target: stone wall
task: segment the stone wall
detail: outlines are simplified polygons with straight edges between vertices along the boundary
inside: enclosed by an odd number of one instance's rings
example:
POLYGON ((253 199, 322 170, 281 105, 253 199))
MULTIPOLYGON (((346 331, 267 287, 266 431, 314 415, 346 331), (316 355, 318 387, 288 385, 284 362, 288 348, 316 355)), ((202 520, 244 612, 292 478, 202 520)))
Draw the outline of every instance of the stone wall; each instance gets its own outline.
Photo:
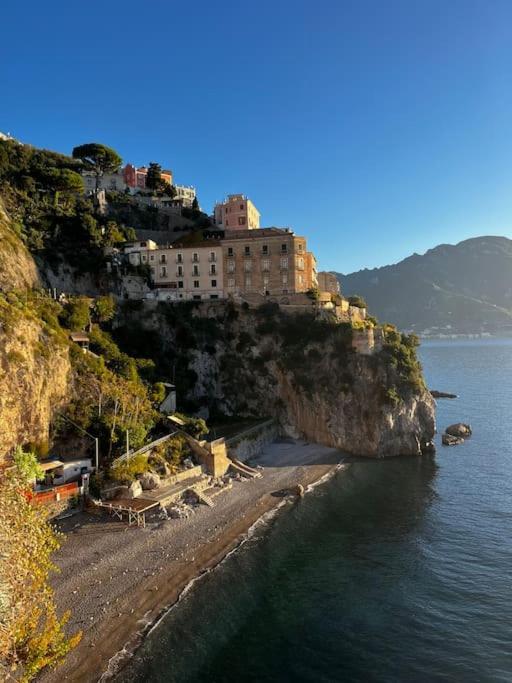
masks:
POLYGON ((257 455, 269 444, 280 436, 281 429, 276 420, 271 420, 245 431, 227 441, 229 456, 244 462, 257 455))

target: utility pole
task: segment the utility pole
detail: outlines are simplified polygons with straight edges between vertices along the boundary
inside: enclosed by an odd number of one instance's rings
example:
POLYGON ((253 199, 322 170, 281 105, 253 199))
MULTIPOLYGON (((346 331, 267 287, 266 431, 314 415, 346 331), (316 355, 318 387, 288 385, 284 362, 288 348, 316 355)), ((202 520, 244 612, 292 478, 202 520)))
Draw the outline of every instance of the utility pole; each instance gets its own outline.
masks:
POLYGON ((98 474, 99 468, 99 439, 81 427, 68 417, 62 413, 56 412, 56 414, 66 420, 74 426, 79 430, 88 436, 95 441, 95 464, 96 474, 98 474))

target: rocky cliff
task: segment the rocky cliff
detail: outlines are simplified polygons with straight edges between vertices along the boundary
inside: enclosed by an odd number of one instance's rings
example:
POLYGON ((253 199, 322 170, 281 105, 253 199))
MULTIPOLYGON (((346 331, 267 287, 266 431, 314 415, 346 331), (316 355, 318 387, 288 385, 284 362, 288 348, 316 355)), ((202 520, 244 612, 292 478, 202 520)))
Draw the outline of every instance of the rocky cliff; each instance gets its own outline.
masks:
POLYGON ((140 303, 126 305, 117 321, 116 336, 120 341, 144 348, 146 356, 152 355, 160 372, 167 373, 169 382, 175 377, 179 398, 184 409, 199 409, 206 415, 275 416, 279 419, 285 432, 355 454, 376 457, 422 453, 428 448, 435 431, 435 403, 425 387, 414 349, 399 335, 386 344, 383 351, 372 356, 359 356, 350 349, 350 326, 315 320, 311 315, 285 315, 273 306, 248 310, 228 304, 202 305, 188 308, 140 303))
POLYGON ((2 319, 0 326, 0 375, 3 389, 0 393, 0 462, 16 445, 33 444, 38 448, 44 449, 48 439, 51 419, 56 408, 64 403, 71 369, 67 346, 55 342, 41 322, 28 316, 16 305, 9 311, 3 305, 0 311, 2 319))
POLYGON ((15 289, 24 289, 39 286, 39 275, 34 260, 16 233, 0 198, 0 291, 9 291, 15 289))
POLYGON ((65 400, 70 371, 69 350, 67 345, 45 321, 40 315, 29 292, 31 288, 39 284, 38 272, 33 259, 15 232, 4 209, 0 203, 0 376, 3 388, 0 394, 0 461, 17 445, 32 443, 42 446, 47 442, 51 417, 55 408, 65 400))

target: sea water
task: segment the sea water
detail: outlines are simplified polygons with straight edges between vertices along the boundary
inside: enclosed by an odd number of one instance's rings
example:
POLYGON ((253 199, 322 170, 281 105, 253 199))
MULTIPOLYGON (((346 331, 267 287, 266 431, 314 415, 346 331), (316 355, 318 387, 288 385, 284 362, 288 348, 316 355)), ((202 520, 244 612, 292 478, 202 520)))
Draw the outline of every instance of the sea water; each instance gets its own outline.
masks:
POLYGON ((512 681, 512 341, 431 342, 422 346, 420 353, 429 387, 459 394, 457 400, 438 400, 438 431, 454 421, 471 422, 475 435, 462 446, 447 448, 439 444, 436 456, 387 459, 383 461, 353 459, 349 467, 265 524, 235 553, 198 583, 152 633, 117 680, 124 682, 268 682, 272 681, 430 683, 441 681, 480 682, 512 681))

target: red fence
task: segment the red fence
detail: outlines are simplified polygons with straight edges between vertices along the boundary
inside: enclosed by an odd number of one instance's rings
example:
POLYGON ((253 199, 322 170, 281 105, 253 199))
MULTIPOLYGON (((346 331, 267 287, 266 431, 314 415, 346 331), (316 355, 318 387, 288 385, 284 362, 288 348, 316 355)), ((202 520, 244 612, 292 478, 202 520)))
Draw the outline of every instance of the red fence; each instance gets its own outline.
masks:
POLYGON ((43 491, 37 492, 33 492, 31 495, 31 500, 36 503, 41 504, 46 504, 66 499, 75 496, 79 495, 79 490, 77 482, 72 482, 43 491))

